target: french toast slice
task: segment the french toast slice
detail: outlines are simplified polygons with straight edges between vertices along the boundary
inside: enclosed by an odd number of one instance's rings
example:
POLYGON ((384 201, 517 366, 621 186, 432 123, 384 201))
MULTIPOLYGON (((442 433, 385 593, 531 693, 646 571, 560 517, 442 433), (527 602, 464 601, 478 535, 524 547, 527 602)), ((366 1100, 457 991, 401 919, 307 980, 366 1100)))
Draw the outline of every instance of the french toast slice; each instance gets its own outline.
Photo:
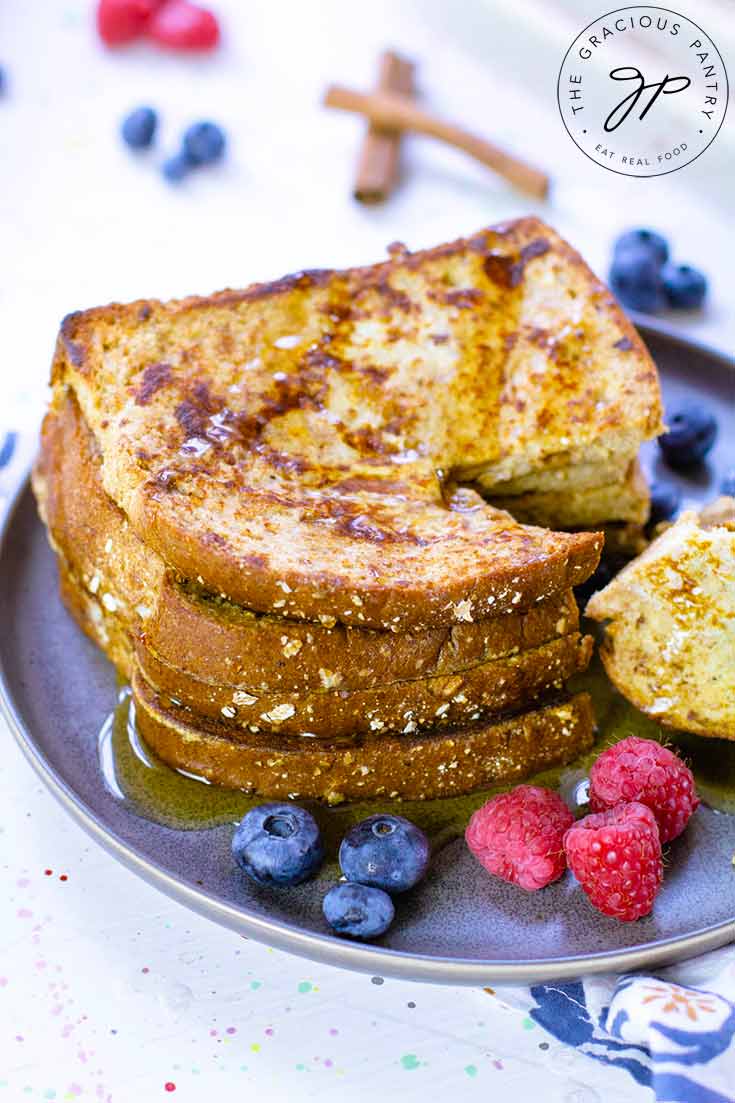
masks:
POLYGON ((614 300, 570 247, 537 219, 521 219, 415 255, 397 247, 386 263, 340 272, 307 272, 246 290, 168 303, 143 302, 99 308, 65 319, 52 372, 57 401, 67 386, 75 392, 101 452, 103 485, 141 537, 185 578, 202 578, 204 587, 256 611, 384 629, 431 628, 518 610, 584 580, 597 564, 600 535, 555 533, 523 525, 466 490, 448 497, 447 484, 481 478, 487 487, 529 477, 566 466, 615 463, 662 429, 656 366, 614 300))
POLYGON ((605 625, 601 654, 607 672, 616 687, 638 708, 666 726, 706 736, 735 739, 735 498, 722 498, 700 512, 686 511, 605 587, 589 599, 586 614, 605 625))
POLYGON ((287 735, 307 734, 316 738, 346 737, 365 732, 407 732, 465 724, 500 713, 518 710, 561 689, 572 675, 586 669, 591 656, 592 638, 573 633, 518 654, 475 666, 460 673, 388 683, 369 689, 350 692, 336 689, 316 691, 305 695, 256 691, 192 678, 161 661, 151 650, 139 642, 135 648, 138 670, 158 693, 199 716, 218 720, 234 731, 271 731, 287 735))
MULTIPOLYGON (((557 637, 577 632, 580 619, 573 593, 563 591, 521 613, 508 613, 488 620, 417 632, 390 633, 335 624, 331 626, 254 613, 214 595, 205 595, 198 583, 179 580, 158 555, 137 537, 122 512, 101 488, 101 461, 75 400, 68 395, 45 419, 39 457, 33 474, 34 490, 54 547, 62 561, 62 571, 72 576, 65 584, 86 590, 93 605, 103 604, 93 615, 109 620, 110 609, 131 635, 142 640, 155 656, 187 677, 231 687, 231 693, 244 689, 300 694, 329 689, 352 693, 393 682, 452 675, 481 664, 541 646, 557 637)), ((117 641, 117 625, 107 624, 108 637, 117 641)))
POLYGON ((229 603, 204 597, 167 575, 154 612, 142 627, 143 638, 152 651, 178 670, 225 685, 249 685, 264 690, 303 693, 333 687, 352 693, 397 681, 459 674, 470 668, 532 649, 579 630, 579 612, 573 591, 563 591, 521 613, 506 613, 493 619, 419 631, 391 633, 336 624, 330 628, 305 622, 253 614, 229 603))
POLYGON ((77 582, 72 574, 64 571, 61 596, 87 632, 116 663, 127 680, 136 669, 159 696, 198 717, 216 720, 236 739, 243 733, 271 732, 282 735, 307 735, 314 738, 347 738, 365 732, 409 732, 469 723, 497 714, 516 711, 560 691, 569 677, 588 667, 593 641, 575 631, 545 644, 453 674, 391 682, 352 692, 332 688, 301 694, 268 691, 198 679, 162 661, 140 639, 132 641, 117 610, 112 612, 77 582))
POLYGON ((200 776, 216 784, 276 798, 315 798, 331 804, 376 797, 426 799, 456 795, 502 783, 510 783, 556 765, 569 763, 593 743, 593 714, 588 694, 579 694, 562 703, 464 729, 438 733, 390 735, 368 734, 348 743, 316 741, 297 737, 276 737, 258 734, 236 740, 216 722, 192 719, 184 710, 164 706, 138 673, 132 683, 136 725, 149 748, 168 765, 200 776))
POLYGON ((185 710, 162 702, 135 667, 130 637, 117 617, 100 615, 97 600, 62 572, 60 580, 62 595, 87 635, 106 651, 132 684, 136 726, 149 748, 166 764, 227 788, 237 788, 275 798, 315 798, 331 804, 376 797, 427 799, 457 795, 503 783, 510 784, 545 769, 571 762, 593 744, 594 720, 590 698, 585 692, 566 700, 460 729, 441 732, 389 734, 376 732, 345 740, 319 740, 268 733, 235 733, 220 722, 198 719, 185 710))

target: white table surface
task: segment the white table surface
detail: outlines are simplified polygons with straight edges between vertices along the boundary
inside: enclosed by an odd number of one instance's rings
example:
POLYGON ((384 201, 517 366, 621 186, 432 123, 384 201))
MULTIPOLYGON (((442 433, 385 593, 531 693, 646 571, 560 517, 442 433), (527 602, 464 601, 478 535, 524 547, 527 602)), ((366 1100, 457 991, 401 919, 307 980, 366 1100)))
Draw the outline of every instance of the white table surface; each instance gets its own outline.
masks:
MULTIPOLYGON (((98 47, 83 0, 7 0, 0 9, 0 64, 7 69, 9 92, 1 102, 0 309, 2 324, 0 426, 35 433, 43 406, 48 365, 59 320, 68 311, 113 299, 184 294, 270 278, 298 268, 369 262, 396 238, 415 246, 437 242, 536 209, 574 242, 603 273, 611 237, 626 224, 652 224, 672 236, 679 258, 703 265, 713 280, 709 309, 685 325, 710 343, 731 348, 735 339, 732 299, 732 119, 709 151, 686 170, 650 181, 608 174, 576 152, 561 125, 555 102, 556 72, 570 38, 603 9, 599 3, 403 0, 288 2, 216 0, 225 32, 225 46, 212 59, 184 60, 141 45, 112 55, 98 47), (383 208, 362 209, 349 198, 352 170, 362 123, 319 108, 319 94, 328 79, 365 86, 372 82, 377 52, 389 44, 417 58, 425 102, 523 152, 551 170, 557 183, 553 200, 539 209, 461 155, 415 138, 407 143, 405 183, 383 208), (157 174, 162 152, 135 158, 120 148, 118 121, 129 107, 149 102, 160 108, 163 149, 171 151, 185 122, 207 115, 224 123, 232 143, 226 162, 173 190, 157 174)), ((649 1091, 561 1045, 486 991, 433 987, 355 975, 303 961, 222 931, 147 887, 90 842, 43 790, 0 723, 2 909, 0 913, 0 1100, 233 1100, 252 1099, 411 1100, 448 1096, 586 1103, 648 1100, 649 1091)), ((679 1, 679 8, 705 23, 723 12, 715 0, 679 1)))

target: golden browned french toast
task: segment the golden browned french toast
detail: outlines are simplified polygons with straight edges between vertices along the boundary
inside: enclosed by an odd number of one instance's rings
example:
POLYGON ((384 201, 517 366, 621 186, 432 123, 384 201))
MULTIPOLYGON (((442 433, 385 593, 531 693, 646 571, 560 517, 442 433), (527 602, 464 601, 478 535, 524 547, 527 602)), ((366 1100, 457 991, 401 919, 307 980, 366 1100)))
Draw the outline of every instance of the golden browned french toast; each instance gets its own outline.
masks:
POLYGON ((591 618, 605 623, 601 656, 611 680, 637 707, 665 725, 701 735, 735 739, 735 498, 722 498, 700 512, 687 511, 605 587, 590 599, 586 612, 591 618))
MULTIPOLYGON (((120 513, 99 489, 74 481, 75 495, 67 502, 63 494, 63 480, 55 481, 56 491, 50 497, 43 488, 43 469, 51 457, 47 452, 36 470, 37 489, 57 548, 63 547, 64 599, 94 625, 107 651, 129 679, 135 666, 159 694, 198 715, 214 718, 229 727, 254 732, 271 730, 286 735, 308 732, 312 737, 343 737, 366 731, 415 731, 432 726, 442 728, 525 706, 560 689, 568 678, 588 664, 591 641, 569 627, 577 623, 578 616, 555 603, 558 619, 546 628, 551 638, 539 646, 517 645, 509 653, 486 662, 466 655, 461 663, 455 650, 446 661, 450 671, 419 677, 410 669, 404 676, 387 662, 383 681, 376 681, 372 665, 363 669, 363 679, 372 678, 369 688, 349 689, 352 674, 349 649, 338 658, 335 670, 320 667, 312 692, 288 692, 257 681, 240 681, 231 661, 217 676, 208 662, 207 629, 227 638, 231 619, 216 603, 208 614, 199 613, 203 649, 192 656, 196 674, 162 658, 151 644, 147 625, 153 617, 140 603, 148 600, 152 609, 158 596, 146 589, 136 589, 132 596, 126 586, 131 578, 146 579, 151 576, 150 551, 120 524, 120 513), (75 538, 61 528, 65 519, 75 538), (102 524, 106 511, 113 523, 102 524)), ((295 633, 307 622, 288 622, 274 618, 250 615, 247 632, 254 645, 277 644, 277 649, 261 657, 261 673, 268 662, 275 668, 283 651, 280 639, 299 638, 295 633)), ((544 626, 546 619, 541 605, 525 614, 507 614, 490 622, 457 627, 461 641, 463 627, 478 636, 482 625, 495 626, 495 639, 510 641, 506 623, 544 626)), ((404 636, 345 627, 330 629, 311 626, 318 633, 339 632, 342 639, 369 635, 376 653, 382 653, 381 635, 385 644, 400 643, 408 658, 412 644, 404 636)), ((56 458, 63 464, 77 462, 78 452, 68 451, 56 458)), ((422 633, 411 633, 413 646, 420 651, 424 643, 422 633)), ((299 669, 300 651, 286 665, 299 669)), ((170 623, 171 632, 181 631, 183 625, 170 623)), ((330 651, 337 659, 338 649, 334 641, 330 651)), ((370 662, 367 644, 363 660, 370 662)), ((451 630, 437 629, 446 638, 451 630)))
POLYGON ((118 614, 105 609, 99 599, 80 587, 71 574, 65 573, 62 592, 68 606, 92 624, 105 649, 129 678, 136 669, 163 701, 176 706, 194 717, 216 720, 236 740, 244 733, 272 732, 282 736, 303 735, 316 739, 347 738, 367 732, 410 732, 454 727, 533 706, 539 699, 558 696, 568 678, 588 666, 593 641, 574 632, 511 656, 468 668, 461 673, 385 683, 369 689, 351 692, 321 688, 307 694, 294 694, 201 680, 161 660, 141 639, 134 640, 131 650, 124 643, 131 638, 118 614))
MULTIPOLYGON (((97 609, 89 615, 104 618, 113 637, 117 629, 109 622, 114 615, 126 632, 168 666, 180 672, 182 681, 197 680, 231 688, 230 692, 307 694, 320 689, 351 693, 396 682, 450 675, 543 645, 578 630, 579 614, 572 591, 563 591, 521 613, 509 612, 492 619, 427 630, 389 633, 337 624, 331 626, 252 612, 217 595, 208 595, 197 582, 180 579, 133 531, 122 512, 105 493, 101 483, 101 458, 73 397, 69 396, 45 417, 39 456, 33 474, 34 489, 51 539, 71 584, 79 587, 97 609)), ((122 673, 130 678, 129 665, 122 673)))
POLYGON ((451 492, 452 483, 482 478, 484 487, 521 485, 530 493, 547 472, 579 464, 626 467, 641 441, 661 430, 656 368, 616 303, 572 249, 537 219, 521 219, 416 255, 397 248, 385 264, 339 272, 309 272, 237 292, 166 303, 144 302, 102 308, 67 317, 59 339, 53 374, 56 403, 73 390, 101 453, 103 485, 138 535, 180 574, 255 611, 383 629, 427 628, 478 620, 529 606, 586 578, 596 563, 602 541, 594 534, 553 532, 520 524, 467 489, 451 492))
POLYGON ((393 246, 385 263, 359 269, 303 272, 274 283, 174 302, 116 304, 69 316, 62 325, 53 366, 51 402, 33 483, 59 564, 62 596, 81 625, 131 681, 140 731, 163 760, 213 781, 273 796, 311 796, 331 801, 381 795, 417 798, 464 792, 570 760, 592 741, 592 712, 585 694, 564 701, 564 682, 589 661, 590 641, 580 636, 572 588, 592 574, 601 553, 602 533, 552 530, 602 526, 613 532, 643 523, 649 499, 636 462, 639 443, 661 431, 661 409, 655 365, 617 304, 570 247, 537 219, 521 219, 421 253, 393 246))

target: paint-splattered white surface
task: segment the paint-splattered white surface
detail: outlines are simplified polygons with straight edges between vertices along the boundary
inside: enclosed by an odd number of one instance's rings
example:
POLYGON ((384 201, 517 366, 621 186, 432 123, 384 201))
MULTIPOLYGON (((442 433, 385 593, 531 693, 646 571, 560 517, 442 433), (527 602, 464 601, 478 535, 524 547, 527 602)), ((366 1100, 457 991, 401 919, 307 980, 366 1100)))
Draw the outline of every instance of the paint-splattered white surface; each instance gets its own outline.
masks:
MULTIPOLYGON (((2 151, 0 303, 2 334, 0 426, 34 432, 42 409, 47 368, 59 318, 71 309, 117 298, 180 294, 273 277, 295 268, 371 261, 393 240, 429 244, 535 208, 460 155, 415 140, 408 144, 406 182, 391 203, 374 211, 356 207, 348 196, 360 122, 321 111, 318 96, 328 78, 365 85, 372 80, 375 55, 388 43, 420 59, 420 82, 431 105, 506 142, 552 170, 559 183, 552 203, 541 211, 603 271, 612 234, 628 223, 651 223, 674 237, 678 256, 706 267, 714 286, 709 311, 686 324, 713 344, 733 345, 735 324, 726 303, 732 284, 729 244, 719 228, 732 213, 724 172, 732 153, 731 125, 709 152, 683 173, 650 182, 617 177, 587 163, 568 141, 555 110, 555 79, 568 25, 578 31, 601 7, 577 0, 514 23, 491 0, 356 3, 218 0, 226 44, 214 58, 196 61, 164 56, 144 46, 109 56, 95 43, 87 4, 78 0, 12 0, 0 9, 0 62, 8 75, 8 93, 0 103, 2 151), (227 126, 232 150, 226 162, 175 191, 163 184, 156 167, 187 120, 213 116, 227 126), (126 108, 151 101, 164 118, 159 152, 134 159, 120 148, 116 126, 126 108)), ((42 789, 0 723, 2 909, 0 913, 0 1100, 231 1100, 510 1099, 570 1103, 642 1101, 650 1096, 619 1071, 605 1069, 560 1044, 486 991, 444 989, 353 975, 298 960, 225 932, 164 899, 91 844, 42 789)))
POLYGON ((3 758, 3 907, 0 976, 0 1101, 29 1099, 144 1101, 172 1098, 185 1102, 213 1098, 225 1103, 241 1103, 242 1099, 419 1100, 442 1098, 535 1100, 541 1090, 548 1103, 598 1103, 613 1098, 624 1103, 645 1097, 621 1072, 606 1076, 586 1058, 554 1041, 522 1014, 506 1009, 484 990, 449 989, 360 976, 298 960, 219 929, 169 901, 118 866, 69 821, 40 786, 14 747, 3 758))

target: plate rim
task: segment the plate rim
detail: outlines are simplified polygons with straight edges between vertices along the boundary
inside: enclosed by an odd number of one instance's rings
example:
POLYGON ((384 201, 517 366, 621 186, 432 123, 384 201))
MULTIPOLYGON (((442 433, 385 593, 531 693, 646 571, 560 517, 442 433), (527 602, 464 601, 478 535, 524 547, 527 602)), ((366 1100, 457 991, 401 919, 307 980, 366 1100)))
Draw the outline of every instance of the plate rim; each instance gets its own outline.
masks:
MULTIPOLYGON (((682 934, 618 950, 543 959, 507 960, 452 958, 416 953, 342 939, 327 933, 309 932, 284 921, 263 917, 176 877, 148 858, 104 824, 47 760, 19 714, 0 653, 0 709, 19 748, 41 781, 77 824, 121 864, 172 899, 220 925, 271 946, 317 962, 354 971, 399 979, 463 986, 482 986, 488 984, 524 985, 566 980, 602 973, 623 973, 643 967, 660 966, 691 958, 735 940, 735 918, 682 934)), ((639 329, 654 336, 691 348, 729 367, 735 366, 731 356, 646 319, 635 318, 639 329)), ((26 470, 2 506, 0 520, 0 557, 12 535, 14 517, 25 494, 30 491, 30 472, 26 470)))

